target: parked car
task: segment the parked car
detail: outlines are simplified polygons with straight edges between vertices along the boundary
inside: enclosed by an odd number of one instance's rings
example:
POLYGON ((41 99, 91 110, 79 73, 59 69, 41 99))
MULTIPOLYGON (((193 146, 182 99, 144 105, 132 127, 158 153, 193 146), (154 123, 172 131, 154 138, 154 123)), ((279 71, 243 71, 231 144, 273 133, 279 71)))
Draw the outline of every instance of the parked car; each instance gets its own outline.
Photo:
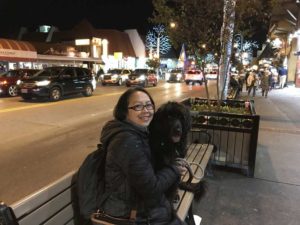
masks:
POLYGON ((40 70, 34 69, 16 69, 14 70, 10 70, 1 74, 0 75, 0 95, 6 95, 11 96, 13 97, 18 95, 17 81, 23 78, 32 76, 34 74, 40 70))
POLYGON ((213 80, 217 79, 217 76, 218 72, 216 71, 210 71, 205 74, 205 78, 208 80, 213 80))
POLYGON ((155 72, 155 70, 149 69, 135 69, 133 73, 128 76, 128 80, 126 82, 126 86, 129 87, 133 85, 140 85, 144 87, 148 86, 149 85, 156 86, 158 82, 157 76, 155 72))
POLYGON ((95 88, 95 78, 92 74, 91 70, 85 68, 73 67, 49 67, 40 71, 30 78, 22 79, 19 86, 19 91, 21 96, 24 100, 28 100, 34 97, 47 97, 52 101, 56 101, 61 100, 62 96, 70 94, 81 93, 86 96, 91 96, 95 88))
POLYGON ((103 79, 104 71, 101 67, 97 72, 95 76, 96 81, 99 82, 103 79))
POLYGON ((128 77, 131 73, 130 70, 126 69, 109 69, 107 73, 103 75, 103 77, 101 81, 102 85, 111 84, 116 84, 120 86, 125 83, 128 78, 128 77))
POLYGON ((191 82, 194 84, 195 83, 199 83, 201 86, 204 80, 203 73, 201 70, 188 70, 185 74, 185 83, 188 84, 191 82))
POLYGON ((167 82, 183 82, 184 78, 184 73, 182 69, 171 69, 173 70, 169 70, 171 71, 166 73, 166 78, 167 82))

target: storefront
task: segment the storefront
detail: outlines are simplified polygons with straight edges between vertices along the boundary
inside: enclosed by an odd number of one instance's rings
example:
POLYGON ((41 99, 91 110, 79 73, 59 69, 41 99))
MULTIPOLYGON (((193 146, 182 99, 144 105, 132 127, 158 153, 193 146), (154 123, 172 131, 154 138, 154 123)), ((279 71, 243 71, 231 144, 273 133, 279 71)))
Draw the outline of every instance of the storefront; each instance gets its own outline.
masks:
POLYGON ((34 64, 31 64, 37 60, 37 52, 35 48, 31 43, 24 41, 19 41, 8 39, 0 39, 0 65, 2 70, 6 70, 20 68, 32 68, 34 64))

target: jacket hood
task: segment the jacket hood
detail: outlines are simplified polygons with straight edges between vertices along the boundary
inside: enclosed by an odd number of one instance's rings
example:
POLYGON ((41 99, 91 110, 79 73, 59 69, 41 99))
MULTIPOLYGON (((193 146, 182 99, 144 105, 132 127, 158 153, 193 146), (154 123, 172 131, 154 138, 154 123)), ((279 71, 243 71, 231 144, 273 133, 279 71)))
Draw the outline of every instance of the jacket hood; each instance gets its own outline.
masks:
POLYGON ((105 145, 109 141, 111 137, 118 133, 125 132, 133 132, 138 134, 142 136, 143 137, 147 137, 148 135, 148 133, 147 128, 134 125, 126 121, 111 120, 106 123, 103 128, 101 134, 100 142, 105 145))

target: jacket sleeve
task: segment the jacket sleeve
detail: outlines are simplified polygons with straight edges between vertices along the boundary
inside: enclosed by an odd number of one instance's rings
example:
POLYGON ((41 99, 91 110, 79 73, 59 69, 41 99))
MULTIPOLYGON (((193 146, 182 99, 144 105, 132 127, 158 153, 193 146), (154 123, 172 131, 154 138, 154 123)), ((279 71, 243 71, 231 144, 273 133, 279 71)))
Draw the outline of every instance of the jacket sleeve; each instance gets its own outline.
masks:
POLYGON ((154 202, 160 201, 162 196, 176 181, 179 182, 180 176, 179 172, 175 166, 168 166, 159 171, 155 173, 150 159, 146 152, 149 151, 149 146, 145 147, 140 137, 131 134, 121 133, 116 136, 114 140, 109 146, 108 153, 112 148, 113 152, 112 153, 115 161, 124 173, 131 187, 134 188, 139 196, 146 201, 151 202, 150 204, 157 204, 154 202))

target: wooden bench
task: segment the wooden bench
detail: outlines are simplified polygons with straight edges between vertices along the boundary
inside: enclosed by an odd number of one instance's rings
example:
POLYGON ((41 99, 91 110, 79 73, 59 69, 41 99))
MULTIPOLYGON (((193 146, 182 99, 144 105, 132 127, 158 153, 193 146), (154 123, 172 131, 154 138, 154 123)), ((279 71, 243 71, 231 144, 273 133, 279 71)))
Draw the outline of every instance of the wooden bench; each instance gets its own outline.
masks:
MULTIPOLYGON (((11 205, 12 210, 19 225, 37 225, 41 224, 46 225, 68 225, 81 224, 75 221, 75 214, 76 204, 73 199, 76 174, 77 171, 73 171, 56 181, 23 199, 11 205)), ((195 162, 200 163, 201 167, 205 169, 213 149, 213 146, 206 144, 191 144, 189 147, 186 159, 190 162, 195 162)), ((174 206, 180 219, 184 220, 187 216, 190 224, 194 224, 192 209, 192 202, 194 197, 193 193, 185 191, 179 190, 180 200, 174 206)), ((4 222, 9 220, 6 215, 0 214, 0 225, 16 225, 16 222, 4 222)), ((192 166, 193 172, 198 176, 202 175, 201 169, 192 166)), ((198 182, 200 181, 195 179, 191 182, 198 182)), ((187 180, 187 174, 183 179, 187 180)))
MULTIPOLYGON (((193 166, 191 167, 194 174, 198 177, 202 176, 205 171, 211 155, 215 146, 208 144, 193 143, 189 146, 186 158, 188 162, 194 162, 200 164, 200 165, 203 170, 203 172, 199 167, 193 166)), ((179 189, 180 200, 177 204, 173 204, 177 212, 178 217, 182 220, 187 220, 188 224, 193 225, 195 224, 193 216, 192 203, 194 198, 194 194, 192 192, 184 191, 179 189)), ((194 178, 191 183, 197 183, 202 181, 194 178)), ((189 176, 187 174, 183 177, 183 181, 187 180, 189 176)))

